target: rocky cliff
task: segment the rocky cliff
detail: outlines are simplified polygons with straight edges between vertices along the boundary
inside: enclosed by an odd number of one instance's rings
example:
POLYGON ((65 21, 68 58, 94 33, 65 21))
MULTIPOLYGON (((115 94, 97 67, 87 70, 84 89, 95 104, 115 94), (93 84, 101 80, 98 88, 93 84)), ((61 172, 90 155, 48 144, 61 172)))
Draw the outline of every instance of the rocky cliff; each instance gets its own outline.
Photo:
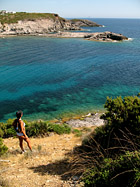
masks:
POLYGON ((48 33, 55 32, 63 30, 80 30, 80 28, 70 23, 72 22, 66 21, 62 21, 56 20, 56 21, 48 19, 38 19, 40 20, 30 21, 26 20, 22 21, 18 21, 18 23, 14 23, 8 24, 7 23, 3 25, 1 23, 0 28, 0 33, 6 35, 15 35, 32 34, 43 34, 48 33))
POLYGON ((62 18, 57 14, 43 13, 30 13, 23 12, 19 12, 12 14, 13 13, 9 13, 2 15, 0 15, 0 35, 32 35, 45 34, 52 33, 60 31, 75 30, 81 30, 81 27, 97 27, 102 26, 94 22, 88 20, 82 19, 75 19, 69 20, 62 18))
POLYGON ((9 16, 8 20, 3 16, 0 17, 0 34, 3 35, 26 35, 28 34, 33 35, 49 33, 65 30, 80 30, 80 27, 74 24, 69 20, 67 20, 58 16, 57 14, 48 14, 52 16, 50 16, 43 14, 46 16, 42 16, 38 14, 37 15, 32 13, 32 17, 31 18, 31 14, 28 13, 28 17, 25 12, 22 16, 17 14, 18 15, 16 18, 16 15, 8 15, 9 16))

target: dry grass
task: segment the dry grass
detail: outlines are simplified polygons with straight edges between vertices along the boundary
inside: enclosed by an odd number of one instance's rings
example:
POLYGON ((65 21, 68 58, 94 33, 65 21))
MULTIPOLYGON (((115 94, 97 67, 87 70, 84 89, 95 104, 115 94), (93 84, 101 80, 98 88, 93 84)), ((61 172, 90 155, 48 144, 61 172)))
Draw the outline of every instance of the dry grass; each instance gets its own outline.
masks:
MULTIPOLYGON (((124 154, 128 151, 132 152, 133 151, 138 151, 138 146, 136 142, 136 138, 138 140, 140 137, 133 135, 127 128, 125 132, 121 130, 120 131, 121 136, 122 134, 122 138, 120 138, 116 135, 114 135, 114 140, 110 140, 110 137, 108 141, 113 141, 117 144, 112 147, 103 148, 100 143, 98 143, 91 134, 90 139, 93 144, 94 141, 94 147, 92 144, 90 145, 79 146, 75 147, 73 151, 70 156, 71 157, 70 164, 70 168, 67 172, 67 175, 77 175, 82 176, 82 175, 87 169, 88 168, 97 167, 95 166, 100 166, 102 162, 105 158, 115 158, 120 154, 124 154)), ((108 142, 108 146, 110 143, 111 142, 108 142)))
POLYGON ((120 150, 124 152, 128 150, 136 150, 137 146, 134 142, 135 136, 128 131, 127 133, 120 131, 122 134, 122 140, 115 136, 115 141, 118 142, 117 146, 111 147, 106 148, 108 149, 103 149, 99 143, 94 140, 92 136, 90 137, 95 145, 94 147, 90 145, 86 147, 86 151, 81 145, 82 140, 87 134, 89 138, 90 129, 80 128, 83 133, 83 137, 77 137, 73 134, 65 135, 53 135, 49 137, 39 138, 31 138, 31 142, 33 147, 33 152, 29 151, 25 143, 24 144, 27 151, 25 154, 20 154, 20 150, 18 146, 18 139, 9 138, 4 140, 4 143, 9 149, 8 155, 0 159, 9 160, 9 162, 1 162, 0 175, 1 179, 0 182, 4 184, 11 187, 10 184, 16 185, 17 187, 22 186, 34 186, 32 187, 41 186, 49 186, 53 187, 58 186, 62 186, 67 187, 71 186, 68 180, 74 176, 80 176, 88 167, 100 165, 100 161, 109 156, 110 152, 116 150, 120 150), (126 144, 126 141, 128 146, 124 147, 123 144, 126 144))
POLYGON ((0 163, 1 164, 0 173, 0 177, 5 180, 0 182, 6 183, 8 180, 7 186, 12 183, 18 187, 25 186, 30 186, 34 187, 39 186, 52 186, 50 187, 62 186, 66 187, 71 186, 67 183, 68 177, 64 177, 64 175, 70 168, 69 161, 70 163, 70 158, 68 155, 69 152, 72 152, 74 147, 81 144, 81 138, 75 137, 74 133, 68 135, 53 135, 49 137, 41 138, 31 138, 31 142, 33 147, 33 152, 31 153, 28 149, 25 143, 24 144, 27 151, 25 154, 20 154, 20 149, 18 145, 18 138, 13 139, 13 138, 4 139, 4 143, 9 149, 8 154, 4 157, 1 158, 4 160, 9 160, 9 162, 4 162, 0 163))

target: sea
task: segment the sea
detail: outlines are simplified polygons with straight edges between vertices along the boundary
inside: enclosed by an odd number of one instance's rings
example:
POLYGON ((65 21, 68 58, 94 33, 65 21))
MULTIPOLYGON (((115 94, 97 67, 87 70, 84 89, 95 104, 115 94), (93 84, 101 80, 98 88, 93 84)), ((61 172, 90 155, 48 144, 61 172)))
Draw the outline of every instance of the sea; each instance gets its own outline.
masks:
POLYGON ((50 38, 39 36, 25 36, 0 38, 0 122, 6 121, 10 118, 15 118, 15 111, 22 110, 24 114, 23 118, 29 121, 38 120, 42 119, 47 120, 59 119, 87 114, 91 112, 101 112, 105 111, 104 105, 107 97, 115 98, 119 96, 124 97, 137 95, 140 91, 140 19, 125 19, 89 18, 99 24, 104 25, 104 27, 91 27, 83 28, 85 32, 98 32, 109 31, 123 34, 129 38, 129 41, 117 42, 102 42, 90 41, 80 38, 50 38))

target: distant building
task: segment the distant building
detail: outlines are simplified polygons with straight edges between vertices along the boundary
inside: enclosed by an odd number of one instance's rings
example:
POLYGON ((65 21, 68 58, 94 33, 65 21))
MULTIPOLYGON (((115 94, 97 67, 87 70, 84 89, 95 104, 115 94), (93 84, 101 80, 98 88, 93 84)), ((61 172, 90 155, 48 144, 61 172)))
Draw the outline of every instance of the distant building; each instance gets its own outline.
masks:
POLYGON ((2 15, 6 14, 6 10, 2 10, 1 12, 0 10, 0 15, 2 15))
POLYGON ((11 14, 15 14, 17 12, 13 11, 9 11, 4 10, 0 11, 0 15, 4 15, 10 13, 11 14))

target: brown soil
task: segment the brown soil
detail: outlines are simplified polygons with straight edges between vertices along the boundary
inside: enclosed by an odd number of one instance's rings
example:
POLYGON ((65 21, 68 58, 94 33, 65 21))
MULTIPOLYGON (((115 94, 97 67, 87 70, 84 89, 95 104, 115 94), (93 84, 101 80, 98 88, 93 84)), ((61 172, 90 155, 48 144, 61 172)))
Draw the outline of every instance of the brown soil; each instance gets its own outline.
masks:
POLYGON ((54 187, 65 187, 74 186, 76 185, 70 184, 69 180, 64 174, 69 170, 69 166, 68 162, 69 158, 68 153, 72 151, 74 147, 81 144, 81 138, 77 137, 73 134, 67 135, 60 135, 52 134, 52 136, 41 138, 31 138, 31 143, 33 148, 33 152, 30 152, 25 141, 24 144, 25 149, 27 152, 22 155, 19 147, 19 143, 17 138, 12 138, 4 139, 4 143, 9 149, 7 157, 0 158, 0 186, 3 180, 6 186, 27 187, 45 186, 54 187))

